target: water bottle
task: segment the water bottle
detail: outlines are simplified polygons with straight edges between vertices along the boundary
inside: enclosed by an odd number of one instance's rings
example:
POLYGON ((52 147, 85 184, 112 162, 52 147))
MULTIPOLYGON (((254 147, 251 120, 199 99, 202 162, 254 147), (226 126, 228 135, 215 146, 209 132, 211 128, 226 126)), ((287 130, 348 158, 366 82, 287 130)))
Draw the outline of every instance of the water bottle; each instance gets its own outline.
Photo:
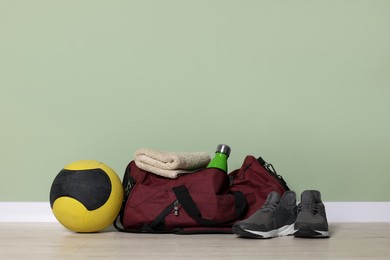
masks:
POLYGON ((228 145, 222 144, 221 144, 217 146, 217 147, 214 158, 211 160, 207 166, 207 168, 217 168, 223 170, 226 174, 228 171, 228 165, 227 160, 230 154, 231 150, 231 149, 228 145))

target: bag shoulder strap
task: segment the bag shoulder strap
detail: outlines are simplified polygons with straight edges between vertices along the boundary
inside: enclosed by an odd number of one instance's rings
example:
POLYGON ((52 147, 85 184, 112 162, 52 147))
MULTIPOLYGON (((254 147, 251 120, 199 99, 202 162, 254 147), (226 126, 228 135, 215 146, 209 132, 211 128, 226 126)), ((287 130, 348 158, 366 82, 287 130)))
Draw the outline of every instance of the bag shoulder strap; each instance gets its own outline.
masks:
POLYGON ((232 192, 235 198, 236 219, 229 219, 220 222, 207 219, 203 218, 196 204, 192 198, 186 186, 184 185, 172 188, 178 200, 189 215, 200 224, 204 226, 217 226, 225 224, 230 223, 241 217, 245 211, 246 207, 246 199, 244 195, 240 191, 236 191, 232 192))

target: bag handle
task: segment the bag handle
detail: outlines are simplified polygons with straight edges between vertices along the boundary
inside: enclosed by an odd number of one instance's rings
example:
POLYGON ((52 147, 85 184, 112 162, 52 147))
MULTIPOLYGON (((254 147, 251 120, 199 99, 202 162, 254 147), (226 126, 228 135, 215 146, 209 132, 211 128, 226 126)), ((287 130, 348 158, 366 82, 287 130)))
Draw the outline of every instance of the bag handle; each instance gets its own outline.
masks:
POLYGON ((247 202, 245 197, 242 192, 238 191, 233 191, 232 193, 235 199, 236 219, 230 219, 223 221, 215 221, 203 218, 196 204, 192 198, 186 186, 184 185, 173 188, 173 191, 177 198, 180 203, 189 215, 200 224, 204 226, 216 226, 226 224, 234 221, 240 218, 243 214, 246 208, 247 202))

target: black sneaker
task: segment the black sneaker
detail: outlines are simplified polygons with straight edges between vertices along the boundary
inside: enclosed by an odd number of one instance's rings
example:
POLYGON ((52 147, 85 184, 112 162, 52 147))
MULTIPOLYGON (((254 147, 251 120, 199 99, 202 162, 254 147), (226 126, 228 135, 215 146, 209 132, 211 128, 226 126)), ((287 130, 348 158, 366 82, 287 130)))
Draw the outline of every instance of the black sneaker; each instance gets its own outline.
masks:
POLYGON ((292 235, 294 228, 294 223, 297 216, 296 196, 294 191, 286 191, 280 199, 280 194, 274 191, 269 193, 265 203, 264 204, 261 209, 257 210, 253 215, 246 219, 235 223, 232 228, 233 233, 241 237, 254 238, 270 238, 278 236, 283 236, 292 235))
POLYGON ((326 214, 325 210, 325 206, 321 200, 321 195, 319 191, 315 190, 305 190, 301 195, 301 201, 298 206, 298 215, 295 223, 294 230, 294 237, 323 238, 329 238, 329 232, 326 214))

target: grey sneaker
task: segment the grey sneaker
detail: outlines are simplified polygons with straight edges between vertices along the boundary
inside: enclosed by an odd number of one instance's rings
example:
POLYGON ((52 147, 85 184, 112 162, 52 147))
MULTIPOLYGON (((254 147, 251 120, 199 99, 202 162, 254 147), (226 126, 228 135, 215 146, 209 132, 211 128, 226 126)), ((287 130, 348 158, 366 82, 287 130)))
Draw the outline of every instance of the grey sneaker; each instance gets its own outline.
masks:
POLYGON ((269 193, 263 206, 248 218, 244 220, 235 223, 232 228, 233 233, 241 237, 254 238, 270 238, 278 236, 283 236, 292 235, 294 228, 294 223, 297 216, 296 196, 294 191, 286 191, 280 199, 280 194, 274 191, 269 193))
POLYGON ((321 195, 319 191, 315 190, 305 190, 301 195, 301 201, 298 206, 298 215, 295 223, 294 230, 294 237, 306 237, 313 238, 317 237, 321 238, 321 237, 325 238, 329 237, 329 232, 326 214, 325 210, 325 206, 321 200, 321 195))

